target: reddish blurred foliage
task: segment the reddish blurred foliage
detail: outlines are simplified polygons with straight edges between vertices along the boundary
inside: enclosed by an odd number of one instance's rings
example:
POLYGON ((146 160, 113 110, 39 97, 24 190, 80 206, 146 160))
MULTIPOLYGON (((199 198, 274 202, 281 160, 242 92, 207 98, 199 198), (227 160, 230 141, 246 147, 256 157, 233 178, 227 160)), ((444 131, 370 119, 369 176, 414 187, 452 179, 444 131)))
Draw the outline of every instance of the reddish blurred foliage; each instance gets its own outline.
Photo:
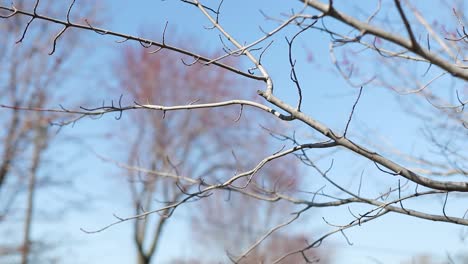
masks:
MULTIPOLYGON (((158 171, 199 179, 212 184, 222 182, 236 174, 252 169, 264 158, 281 149, 280 142, 258 125, 262 125, 280 131, 283 125, 275 120, 268 119, 267 114, 245 108, 241 112, 238 106, 219 109, 205 109, 185 110, 165 113, 160 111, 135 111, 130 114, 124 133, 135 132, 126 137, 124 144, 129 144, 128 161, 131 165, 158 171)), ((122 59, 115 67, 119 90, 140 104, 155 104, 168 106, 188 104, 209 103, 241 98, 255 100, 256 90, 254 86, 230 73, 219 68, 198 63, 188 66, 181 62, 181 55, 165 50, 152 54, 148 53, 149 49, 138 47, 128 47, 124 52, 122 59)), ((194 235, 198 236, 200 230, 205 230, 202 240, 211 242, 204 245, 216 244, 232 248, 237 251, 242 250, 256 239, 261 233, 252 234, 251 228, 264 232, 266 228, 279 223, 293 208, 282 202, 274 203, 260 201, 251 197, 228 191, 219 191, 208 198, 199 200, 193 207, 192 216, 194 235), (225 233, 227 225, 233 232, 225 233), (218 243, 221 237, 224 243, 218 243)), ((167 201, 177 201, 186 195, 175 184, 181 184, 186 192, 195 191, 198 187, 171 179, 167 179, 150 174, 131 172, 129 184, 136 213, 153 208, 154 200, 167 201)), ((272 197, 278 192, 285 194, 293 193, 300 183, 298 161, 294 156, 269 163, 254 176, 250 185, 244 191, 267 198, 272 197)), ((152 239, 157 243, 161 233, 143 235, 150 230, 144 227, 149 221, 138 221, 135 228, 137 235, 137 247, 144 258, 151 259, 152 249, 144 249, 145 240, 152 239)), ((283 234, 269 242, 270 247, 283 248, 275 253, 286 253, 296 236, 287 236, 283 234), (283 246, 280 241, 286 242, 283 246)), ((254 255, 265 258, 267 254, 256 250, 247 256, 248 260, 254 255)), ((167 218, 160 218, 156 224, 160 230, 167 222, 167 218)), ((242 186, 248 180, 244 178, 237 181, 233 185, 242 186)), ((193 62, 193 58, 183 57, 183 61, 187 64, 193 62)), ((234 65, 240 65, 237 61, 230 59, 225 62, 234 65)), ((217 252, 213 251, 214 256, 225 253, 223 247, 217 252)), ((191 43, 193 49, 194 42, 181 39, 179 43, 191 43)), ((211 54, 211 58, 220 54, 211 54)), ((262 245, 258 250, 264 250, 262 245)))

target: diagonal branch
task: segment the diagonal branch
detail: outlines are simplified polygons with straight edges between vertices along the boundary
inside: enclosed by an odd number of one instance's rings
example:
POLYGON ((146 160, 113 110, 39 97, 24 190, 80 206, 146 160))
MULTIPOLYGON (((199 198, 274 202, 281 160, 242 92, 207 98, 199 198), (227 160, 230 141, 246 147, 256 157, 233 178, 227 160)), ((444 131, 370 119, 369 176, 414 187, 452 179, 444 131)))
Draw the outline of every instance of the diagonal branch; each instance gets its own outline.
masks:
POLYGON ((464 69, 445 60, 434 53, 422 47, 418 48, 414 48, 412 41, 393 33, 386 31, 383 29, 361 21, 337 10, 333 8, 329 8, 329 5, 320 2, 316 0, 299 0, 302 2, 313 8, 323 12, 330 11, 326 14, 358 30, 374 36, 379 37, 409 50, 445 70, 454 76, 464 80, 468 80, 468 70, 464 69))
POLYGON ((100 28, 92 26, 89 23, 85 24, 73 23, 66 20, 62 20, 38 14, 34 12, 30 12, 26 10, 18 9, 14 6, 10 7, 0 5, 0 10, 10 12, 10 14, 5 16, 0 16, 0 18, 6 19, 18 15, 23 15, 35 19, 42 20, 64 26, 62 30, 54 39, 53 52, 55 49, 57 38, 67 29, 74 28, 95 32, 102 35, 108 35, 128 40, 136 41, 148 48, 152 46, 170 50, 189 56, 196 58, 201 61, 218 66, 227 70, 251 79, 266 81, 268 80, 263 76, 256 76, 231 66, 201 55, 175 46, 169 45, 163 42, 159 42, 131 35, 121 33, 100 28))
POLYGON ((297 109, 287 104, 275 96, 271 96, 267 99, 267 97, 262 91, 258 91, 258 93, 270 102, 278 107, 291 114, 292 117, 301 121, 308 125, 323 135, 334 141, 339 145, 381 165, 392 171, 397 175, 399 175, 418 184, 431 188, 439 190, 452 191, 468 192, 468 182, 442 181, 433 180, 422 176, 382 156, 376 152, 369 150, 358 144, 344 137, 338 135, 327 126, 307 115, 301 112, 297 111, 297 109))

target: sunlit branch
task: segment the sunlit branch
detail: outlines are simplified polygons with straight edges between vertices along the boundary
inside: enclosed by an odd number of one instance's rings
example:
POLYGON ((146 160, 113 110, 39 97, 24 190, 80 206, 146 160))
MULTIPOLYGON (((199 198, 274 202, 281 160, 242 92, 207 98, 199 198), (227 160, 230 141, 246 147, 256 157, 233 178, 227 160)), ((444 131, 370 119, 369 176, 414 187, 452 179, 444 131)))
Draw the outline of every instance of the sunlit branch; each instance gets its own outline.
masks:
MULTIPOLYGON (((207 11, 205 7, 197 0, 192 0, 195 4, 200 10, 221 33, 238 49, 242 49, 245 47, 241 44, 226 31, 224 29, 207 11)), ((244 53, 260 72, 266 82, 266 92, 267 96, 273 92, 273 83, 271 78, 269 74, 262 64, 261 65, 257 58, 251 54, 250 50, 244 50, 244 53)))
POLYGON ((233 105, 250 106, 264 111, 274 115, 283 120, 290 120, 289 116, 285 116, 277 111, 262 104, 247 100, 231 100, 222 102, 201 104, 188 104, 184 105, 168 106, 148 104, 140 104, 135 102, 135 104, 130 106, 118 106, 111 105, 91 108, 81 107, 81 110, 71 110, 63 108, 57 109, 51 109, 27 107, 11 106, 0 104, 0 107, 18 110, 45 112, 60 113, 87 116, 101 116, 110 113, 120 113, 130 110, 144 110, 171 111, 212 108, 223 107, 233 105))

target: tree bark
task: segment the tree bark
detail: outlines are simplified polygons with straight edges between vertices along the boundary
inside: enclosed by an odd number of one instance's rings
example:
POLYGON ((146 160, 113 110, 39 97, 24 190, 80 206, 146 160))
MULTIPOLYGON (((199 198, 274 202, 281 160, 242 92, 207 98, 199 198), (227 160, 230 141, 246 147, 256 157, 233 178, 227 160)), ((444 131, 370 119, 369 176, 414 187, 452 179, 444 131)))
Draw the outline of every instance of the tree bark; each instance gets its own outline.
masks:
POLYGON ((143 252, 138 251, 138 264, 150 264, 151 258, 151 256, 147 256, 142 253, 143 252))

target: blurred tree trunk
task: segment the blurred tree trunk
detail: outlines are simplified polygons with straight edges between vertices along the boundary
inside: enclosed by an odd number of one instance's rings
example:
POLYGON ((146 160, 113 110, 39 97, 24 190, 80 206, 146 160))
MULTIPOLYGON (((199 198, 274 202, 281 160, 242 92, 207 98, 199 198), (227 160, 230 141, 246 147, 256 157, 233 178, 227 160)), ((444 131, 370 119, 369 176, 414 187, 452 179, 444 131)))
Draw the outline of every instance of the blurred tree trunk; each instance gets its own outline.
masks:
POLYGON ((43 123, 40 116, 36 113, 37 117, 36 119, 38 124, 35 127, 35 131, 33 142, 32 162, 29 173, 28 192, 26 211, 25 215, 24 230, 23 244, 21 254, 21 264, 25 264, 29 263, 28 258, 30 254, 31 250, 32 241, 31 240, 31 234, 33 219, 35 194, 37 177, 38 170, 41 162, 41 157, 45 150, 47 146, 47 141, 48 137, 47 132, 47 124, 43 123))
POLYGON ((138 264, 149 264, 151 260, 151 256, 144 255, 144 253, 140 251, 138 251, 138 264))
MULTIPOLYGON (((35 253, 36 241, 32 231, 37 209, 46 208, 34 201, 37 197, 35 188, 50 186, 56 182, 47 177, 41 178, 41 171, 45 166, 46 150, 55 138, 55 134, 49 133, 48 125, 58 117, 52 113, 24 111, 20 108, 44 108, 51 102, 59 100, 63 102, 76 99, 64 96, 62 90, 77 71, 70 62, 76 58, 77 51, 84 50, 83 44, 76 41, 79 35, 69 34, 60 38, 60 44, 65 45, 66 49, 57 48, 52 57, 48 55, 52 47, 49 39, 42 39, 43 35, 55 33, 56 28, 51 25, 39 25, 34 22, 30 27, 27 19, 23 16, 16 15, 7 20, 1 19, 0 30, 0 101, 2 107, 0 115, 0 191, 0 233, 7 232, 13 232, 14 236, 0 240, 0 254, 0 263, 32 263, 31 256, 35 253), (14 261, 4 260, 13 257, 14 261), (19 207, 26 209, 12 210, 19 207), (9 223, 13 223, 10 228, 9 223)), ((25 1, 21 0, 14 3, 15 8, 24 9, 32 8, 36 5, 42 15, 53 15, 63 11, 63 7, 68 7, 69 3, 62 3, 51 1, 25 1)), ((72 13, 71 19, 78 21, 81 16, 87 16, 90 20, 93 16, 95 4, 88 4, 72 13)), ((38 253, 43 254, 46 250, 41 249, 38 253)), ((2 9, 1 15, 5 15, 6 11, 2 9)))

